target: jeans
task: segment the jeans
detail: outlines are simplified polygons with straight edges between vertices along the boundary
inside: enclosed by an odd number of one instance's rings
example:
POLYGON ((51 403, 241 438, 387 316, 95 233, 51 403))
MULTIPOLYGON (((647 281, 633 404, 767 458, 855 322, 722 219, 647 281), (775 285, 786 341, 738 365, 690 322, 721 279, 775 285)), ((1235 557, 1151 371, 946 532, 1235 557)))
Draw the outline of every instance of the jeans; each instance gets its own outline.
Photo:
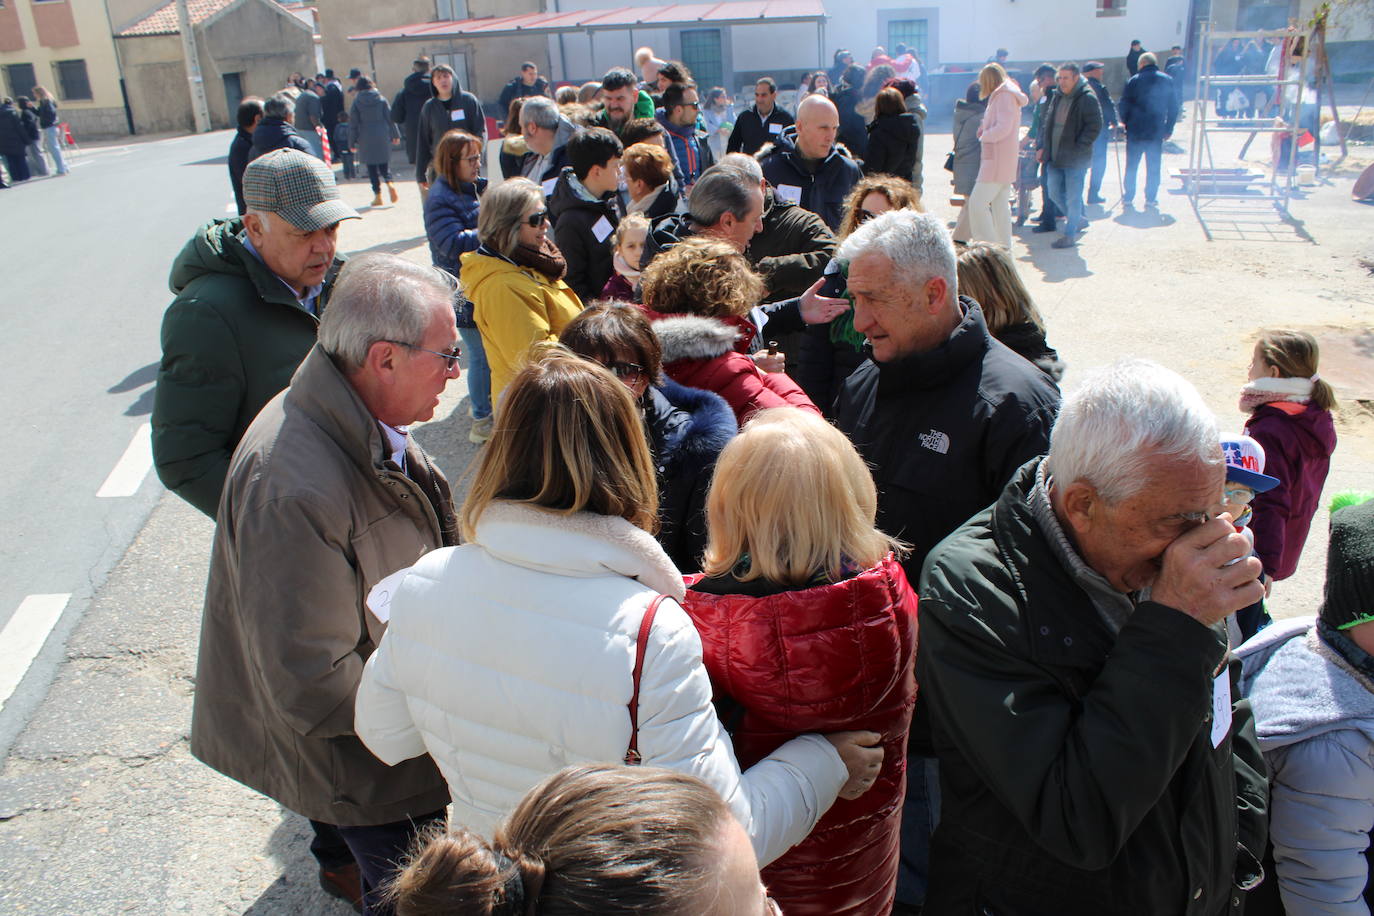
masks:
POLYGON ((38 141, 33 141, 27 144, 27 151, 28 163, 32 174, 39 176, 48 176, 48 167, 43 157, 41 148, 38 141))
POLYGON ((1086 225, 1086 221, 1083 217, 1084 203, 1084 185, 1088 170, 1086 167, 1072 168, 1052 167, 1048 168, 1048 178, 1050 195, 1058 209, 1065 216, 1064 236, 1073 239, 1086 225))
POLYGON ((58 125, 43 128, 45 148, 54 162, 57 175, 66 174, 69 170, 65 163, 61 150, 61 144, 58 125))
POLYGON ((1010 184, 979 181, 975 185, 965 207, 969 212, 969 239, 976 241, 993 242, 1010 250, 1012 235, 1012 220, 1009 203, 1010 184))
POLYGON ((362 887, 365 916, 391 916, 395 909, 381 902, 381 889, 397 873, 397 863, 409 853, 416 836, 432 824, 442 824, 447 818, 447 811, 441 810, 414 819, 373 826, 353 827, 340 826, 336 828, 350 849, 359 867, 362 887))
POLYGON ((1088 198, 1093 199, 1099 198, 1103 182, 1107 169, 1107 164, 1109 145, 1109 129, 1104 125, 1102 131, 1094 142, 1090 176, 1088 184, 1088 198))
POLYGON ((1131 140, 1128 136, 1127 143, 1123 190, 1123 198, 1128 203, 1132 202, 1135 194, 1137 170, 1142 154, 1145 158, 1146 176, 1144 197, 1147 204, 1156 204, 1161 175, 1162 140, 1131 140))
POLYGON ((929 888, 929 867, 931 838, 939 820, 940 804, 940 791, 938 775, 938 760, 910 753, 907 762, 907 790, 901 818, 900 833, 900 860, 896 896, 898 902, 914 906, 923 905, 929 888))
POLYGON ((1042 164, 1039 171, 1039 183, 1041 190, 1042 205, 1038 220, 1041 225, 1053 228, 1058 217, 1062 215, 1059 211, 1050 195, 1048 175, 1049 167, 1042 164))
POLYGON ((389 172, 389 166, 387 163, 375 164, 368 163, 367 168, 369 177, 374 194, 380 194, 381 186, 381 181, 391 182, 391 178, 389 172))
POLYGON ((480 332, 478 328, 458 327, 465 357, 471 412, 474 419, 480 420, 492 415, 490 372, 480 332))
POLYGON ((311 149, 314 155, 322 160, 324 157, 322 141, 320 135, 312 128, 303 128, 297 127, 296 131, 299 136, 303 138, 311 149))

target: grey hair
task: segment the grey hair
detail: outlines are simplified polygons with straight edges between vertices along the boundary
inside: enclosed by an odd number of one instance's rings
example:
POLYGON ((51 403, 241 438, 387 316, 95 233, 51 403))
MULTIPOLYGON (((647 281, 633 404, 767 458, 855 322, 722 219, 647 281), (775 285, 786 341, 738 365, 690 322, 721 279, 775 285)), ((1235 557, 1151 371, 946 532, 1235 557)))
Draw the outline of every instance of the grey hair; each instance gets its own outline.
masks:
POLYGON ((900 209, 886 212, 861 224, 839 246, 835 257, 851 262, 856 258, 869 253, 881 254, 889 259, 906 287, 914 292, 935 277, 945 278, 951 304, 957 301, 957 257, 952 239, 942 220, 934 215, 907 209, 900 209))
POLYGON ((1091 484, 1110 505, 1132 497, 1147 481, 1152 466, 1163 460, 1194 461, 1210 466, 1223 463, 1216 420, 1195 388, 1173 371, 1147 360, 1124 360, 1089 374, 1064 400, 1052 432, 1046 472, 1063 486, 1080 480, 1091 484))
POLYGON ((268 98, 264 103, 264 117, 271 118, 285 119, 294 109, 294 103, 286 93, 278 93, 268 98))
POLYGON ((348 370, 363 367, 372 343, 388 339, 417 346, 421 343, 434 317, 436 303, 449 304, 457 287, 454 279, 442 270, 422 265, 395 255, 377 253, 361 255, 349 260, 339 275, 319 327, 319 341, 323 350, 348 370))
POLYGON ((477 227, 479 242, 508 257, 517 249, 521 219, 530 203, 543 203, 544 197, 541 186, 526 178, 512 178, 487 191, 482 198, 477 227))
POLYGON ((688 214, 696 225, 707 227, 716 225, 725 213, 730 213, 738 219, 743 219, 749 214, 752 204, 750 192, 759 189, 758 181, 748 177, 739 168, 725 165, 715 165, 703 172, 691 190, 688 202, 688 214))
POLYGON ((527 99, 520 110, 520 124, 523 128, 532 122, 537 127, 542 129, 553 130, 558 127, 560 113, 556 103, 552 100, 542 96, 534 96, 527 99))
POLYGON ((763 172, 760 164, 756 158, 747 154, 737 152, 727 154, 721 158, 718 164, 723 167, 733 167, 744 173, 757 184, 762 182, 764 178, 763 172))

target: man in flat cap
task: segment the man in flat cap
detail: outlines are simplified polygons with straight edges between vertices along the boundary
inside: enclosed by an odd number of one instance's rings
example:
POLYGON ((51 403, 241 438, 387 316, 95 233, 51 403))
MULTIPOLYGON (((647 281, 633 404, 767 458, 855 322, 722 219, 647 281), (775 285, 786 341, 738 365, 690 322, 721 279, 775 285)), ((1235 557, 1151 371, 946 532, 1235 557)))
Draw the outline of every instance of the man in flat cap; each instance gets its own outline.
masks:
POLYGON ((287 386, 294 371, 314 344, 333 278, 343 261, 336 254, 338 224, 360 216, 341 200, 331 171, 320 159, 288 148, 270 152, 249 163, 244 175, 245 216, 214 220, 198 230, 174 261, 169 284, 176 297, 164 315, 161 331, 162 352, 152 417, 152 447, 157 472, 164 485, 214 519, 231 456, 248 425, 267 402, 287 386))
POLYGON ((1103 181, 1107 171, 1107 160, 1111 136, 1117 125, 1117 115, 1115 106, 1109 90, 1102 81, 1106 65, 1099 61, 1091 61, 1083 66, 1083 74, 1096 96, 1102 111, 1103 127, 1093 144, 1093 151, 1086 204, 1104 204, 1105 200, 1101 193, 1103 181))

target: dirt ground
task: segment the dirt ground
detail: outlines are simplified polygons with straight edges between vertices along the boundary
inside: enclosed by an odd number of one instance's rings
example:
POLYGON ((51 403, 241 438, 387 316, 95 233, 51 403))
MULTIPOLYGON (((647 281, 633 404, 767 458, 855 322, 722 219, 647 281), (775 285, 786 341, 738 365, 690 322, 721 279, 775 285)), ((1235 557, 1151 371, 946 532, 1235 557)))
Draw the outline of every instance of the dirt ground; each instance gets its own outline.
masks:
MULTIPOLYGON (((1291 218, 1283 220, 1271 205, 1256 203, 1206 208, 1209 235, 1169 171, 1187 166, 1187 154, 1166 155, 1158 215, 1122 211, 1115 150, 1110 154, 1103 192, 1109 206, 1088 208, 1092 226, 1077 249, 1052 250, 1054 235, 1018 230, 1014 248, 1021 272, 1047 322, 1049 339, 1068 364, 1064 387, 1069 390, 1085 370, 1127 357, 1149 358, 1177 370, 1198 387, 1226 430, 1239 431, 1245 419, 1236 406, 1258 331, 1269 326, 1301 327, 1320 335, 1323 345, 1322 376, 1334 384, 1342 405, 1337 421, 1340 440, 1323 500, 1348 489, 1374 492, 1374 272, 1360 260, 1374 266, 1374 207, 1351 202, 1350 190, 1361 169, 1374 160, 1374 146, 1355 146, 1343 167, 1323 173, 1320 183, 1291 203, 1291 218)), ((416 184, 400 180, 401 203, 372 210, 366 180, 342 183, 343 196, 366 216, 340 239, 344 249, 394 252, 423 262, 429 259, 416 184)), ((477 450, 467 443, 466 385, 462 379, 451 385, 439 414, 419 435, 452 480, 460 481, 477 450)), ((1315 613, 1320 601, 1325 566, 1327 518, 1325 507, 1317 514, 1298 574, 1274 587, 1270 610, 1279 617, 1315 613)), ((930 133, 925 146, 925 197, 928 210, 953 220, 947 173, 940 168, 951 141, 948 133, 930 133)), ((1246 134, 1232 134, 1213 144, 1216 166, 1232 165, 1246 134)), ((1267 138, 1261 134, 1247 160, 1253 167, 1267 165, 1267 138)), ((1186 146, 1190 131, 1182 121, 1174 138, 1186 146)))

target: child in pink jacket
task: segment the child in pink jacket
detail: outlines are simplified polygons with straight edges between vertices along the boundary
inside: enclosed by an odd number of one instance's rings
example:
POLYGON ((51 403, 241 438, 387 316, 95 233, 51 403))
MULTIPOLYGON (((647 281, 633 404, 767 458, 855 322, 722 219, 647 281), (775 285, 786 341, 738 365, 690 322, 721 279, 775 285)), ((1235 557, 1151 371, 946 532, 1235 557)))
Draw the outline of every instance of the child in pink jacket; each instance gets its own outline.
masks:
POLYGON ((1030 100, 999 63, 989 63, 981 70, 979 78, 980 97, 987 100, 987 107, 979 133, 981 144, 981 163, 976 183, 968 201, 969 211, 970 240, 992 242, 1010 249, 1012 236, 1012 218, 1009 205, 1009 194, 1016 177, 1019 144, 1020 110, 1030 100))

